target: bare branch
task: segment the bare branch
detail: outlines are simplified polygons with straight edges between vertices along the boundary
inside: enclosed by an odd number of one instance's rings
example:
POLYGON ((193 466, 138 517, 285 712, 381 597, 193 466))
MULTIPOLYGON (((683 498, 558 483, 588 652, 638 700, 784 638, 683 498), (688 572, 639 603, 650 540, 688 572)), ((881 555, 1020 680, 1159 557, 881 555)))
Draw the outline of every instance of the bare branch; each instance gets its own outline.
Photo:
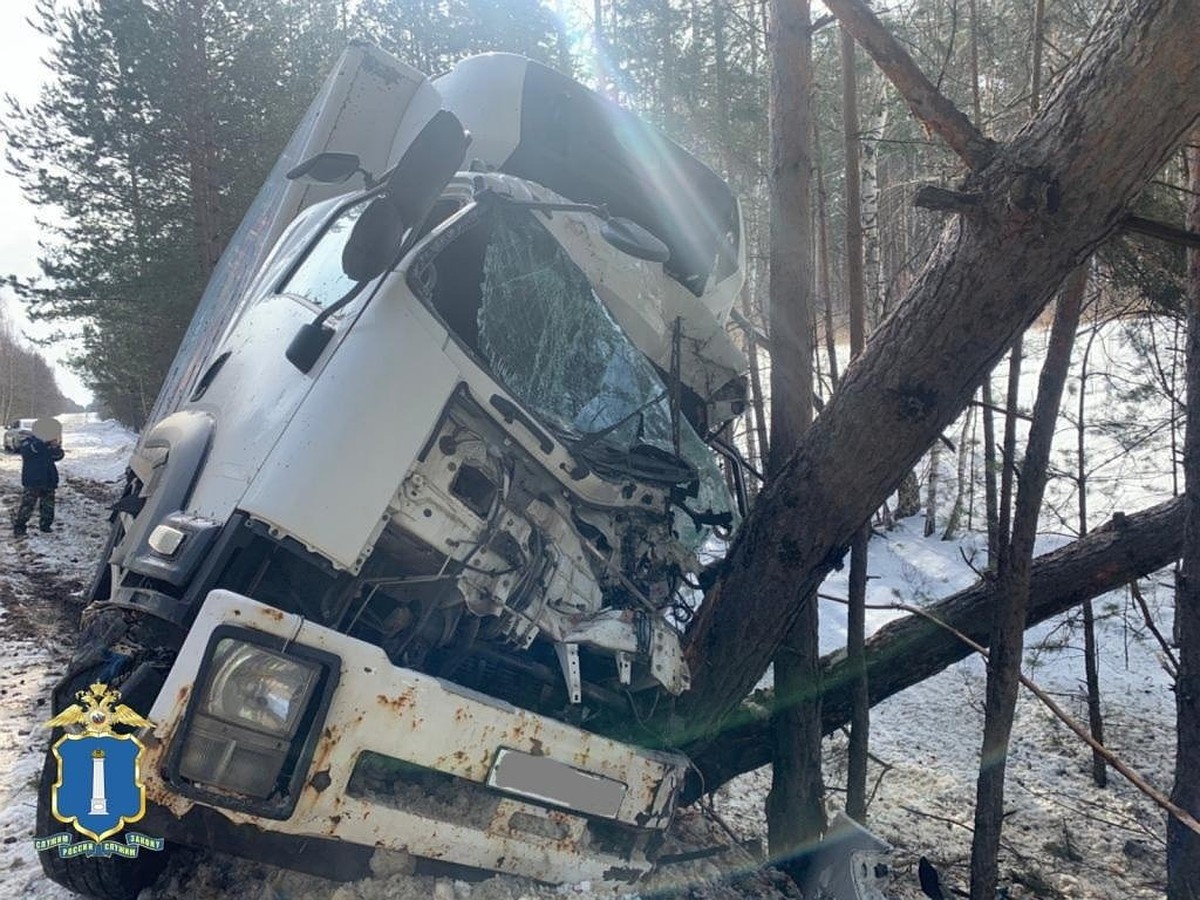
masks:
POLYGON ((1164 667, 1169 675, 1173 678, 1177 678, 1179 670, 1179 661, 1170 645, 1156 625, 1136 579, 1130 582, 1130 591, 1142 614, 1144 623, 1156 639, 1164 655, 1164 667))
MULTIPOLYGON (((1165 795, 1156 789, 1137 772, 1122 761, 1117 755, 1094 739, 1085 727, 1068 714, 1043 690, 1023 674, 1019 676, 1021 683, 1039 699, 1049 710, 1141 792, 1161 808, 1196 833, 1200 835, 1200 823, 1185 810, 1175 804, 1165 795)), ((922 609, 904 604, 896 604, 896 608, 924 617, 949 632, 987 659, 988 655, 986 648, 972 640, 961 632, 922 609)))
POLYGON ((971 170, 981 170, 994 157, 997 147, 996 143, 982 135, 965 114, 943 95, 919 68, 908 53, 862 0, 829 0, 825 4, 868 53, 905 99, 914 116, 931 132, 940 136, 971 170))
POLYGON ((966 215, 979 215, 983 208, 983 198, 981 194, 955 191, 932 185, 924 185, 914 194, 913 205, 917 207, 966 215))
POLYGON ((1131 215, 1121 223, 1121 228, 1126 231, 1160 239, 1169 242, 1192 248, 1200 248, 1200 233, 1153 220, 1131 215))

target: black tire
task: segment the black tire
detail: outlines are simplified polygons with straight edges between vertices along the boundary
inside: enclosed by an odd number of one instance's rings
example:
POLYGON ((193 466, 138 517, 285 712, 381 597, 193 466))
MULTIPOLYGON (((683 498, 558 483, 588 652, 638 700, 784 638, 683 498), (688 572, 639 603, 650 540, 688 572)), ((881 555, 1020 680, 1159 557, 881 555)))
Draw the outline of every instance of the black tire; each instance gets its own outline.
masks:
MULTIPOLYGON (((98 680, 118 689, 128 681, 130 689, 120 700, 142 714, 146 714, 164 679, 173 651, 160 645, 143 645, 138 641, 160 631, 135 614, 109 608, 93 607, 82 631, 79 647, 66 673, 54 690, 52 704, 55 715, 75 701, 75 693, 98 680)), ((142 889, 154 883, 168 863, 174 847, 169 844, 161 851, 142 851, 136 859, 88 857, 62 859, 54 849, 39 853, 44 873, 52 880, 74 892, 100 900, 135 900, 142 889)), ((63 824, 53 817, 51 810, 51 788, 57 779, 58 769, 54 755, 48 747, 39 786, 36 821, 38 837, 63 831, 63 824)), ((64 732, 55 728, 50 739, 50 747, 64 732)))

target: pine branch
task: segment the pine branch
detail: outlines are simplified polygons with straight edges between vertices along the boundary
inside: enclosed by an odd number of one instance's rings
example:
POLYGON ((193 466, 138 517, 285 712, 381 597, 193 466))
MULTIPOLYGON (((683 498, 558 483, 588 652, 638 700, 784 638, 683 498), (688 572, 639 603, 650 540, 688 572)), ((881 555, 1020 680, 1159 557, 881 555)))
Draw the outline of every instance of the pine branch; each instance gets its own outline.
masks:
POLYGON ((826 5, 843 26, 868 53, 905 99, 913 115, 932 133, 940 136, 955 153, 974 171, 980 170, 990 162, 997 150, 996 143, 983 135, 971 122, 924 74, 904 48, 862 0, 827 0, 826 5))

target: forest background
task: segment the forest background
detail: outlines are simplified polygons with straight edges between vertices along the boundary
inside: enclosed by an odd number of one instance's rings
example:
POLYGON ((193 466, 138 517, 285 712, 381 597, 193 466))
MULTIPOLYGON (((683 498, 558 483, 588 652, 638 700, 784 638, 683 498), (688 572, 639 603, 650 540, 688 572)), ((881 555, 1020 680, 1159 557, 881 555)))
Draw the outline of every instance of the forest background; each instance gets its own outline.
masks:
MULTIPOLYGON (((39 278, 8 274, 6 290, 16 294, 30 317, 52 327, 47 340, 75 339, 71 365, 94 393, 98 406, 137 428, 147 414, 210 272, 317 87, 349 39, 366 38, 434 77, 465 56, 496 49, 522 53, 581 78, 654 122, 724 175, 743 199, 751 270, 741 314, 763 331, 767 290, 767 8, 764 2, 675 3, 668 0, 595 1, 590 8, 545 5, 534 0, 455 0, 451 3, 324 0, 172 0, 120 0, 63 5, 41 0, 30 20, 49 41, 49 78, 37 102, 10 99, 3 129, 9 169, 41 212, 39 278)), ((912 209, 912 194, 920 184, 951 185, 960 169, 952 153, 923 133, 882 76, 861 53, 857 65, 863 189, 863 230, 870 319, 877 322, 909 285, 942 225, 941 216, 912 209)), ((963 109, 976 108, 982 131, 1001 140, 1029 117, 1033 21, 1031 0, 914 0, 879 12, 937 86, 963 109)), ((814 35, 816 155, 821 251, 818 292, 830 311, 821 322, 827 340, 846 336, 845 172, 838 28, 819 26, 814 35)), ((1105 274, 1116 290, 1136 283, 1150 301, 1177 309, 1183 253, 1142 245, 1114 247, 1105 274)), ((1043 33, 1045 84, 1073 61, 1103 6, 1098 0, 1059 0, 1046 8, 1043 33)), ((1165 189, 1146 202, 1167 207, 1159 217, 1182 221, 1184 193, 1165 189)), ((752 457, 765 442, 765 424, 750 431, 752 457)))

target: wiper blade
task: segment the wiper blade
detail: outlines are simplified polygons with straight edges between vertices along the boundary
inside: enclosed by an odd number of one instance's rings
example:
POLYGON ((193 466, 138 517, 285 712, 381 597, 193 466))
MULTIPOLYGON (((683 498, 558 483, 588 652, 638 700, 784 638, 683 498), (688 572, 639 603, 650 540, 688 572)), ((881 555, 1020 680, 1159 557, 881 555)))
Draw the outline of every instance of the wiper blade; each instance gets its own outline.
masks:
POLYGON ((575 444, 575 450, 585 451, 610 434, 614 432, 650 407, 664 399, 668 396, 669 392, 666 389, 614 423, 607 426, 596 432, 590 432, 575 444))
POLYGON ((645 482, 671 486, 691 484, 698 480, 698 471, 692 463, 668 450, 649 444, 636 444, 627 449, 618 448, 611 445, 592 446, 582 450, 575 448, 588 465, 602 474, 623 475, 645 482))

